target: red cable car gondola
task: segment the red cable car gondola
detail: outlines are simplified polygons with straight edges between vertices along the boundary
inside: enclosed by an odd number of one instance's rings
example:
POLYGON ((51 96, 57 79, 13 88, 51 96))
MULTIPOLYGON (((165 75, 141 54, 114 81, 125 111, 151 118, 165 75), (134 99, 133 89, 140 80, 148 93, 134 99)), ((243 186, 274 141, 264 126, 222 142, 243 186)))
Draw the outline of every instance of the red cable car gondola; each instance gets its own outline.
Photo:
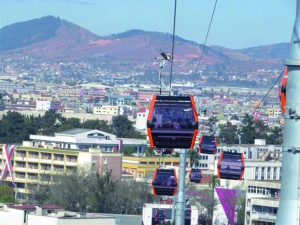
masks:
POLYGON ((219 160, 217 165, 218 169, 218 175, 219 179, 220 179, 241 180, 243 176, 245 166, 244 161, 243 153, 222 152, 221 152, 219 160))
POLYGON ((216 137, 212 136, 204 135, 202 135, 199 144, 199 153, 206 154, 215 154, 217 147, 217 141, 216 137))
POLYGON ((177 186, 177 182, 176 171, 172 169, 156 169, 152 182, 153 194, 156 195, 161 195, 174 196, 176 192, 177 186))
POLYGON ((168 154, 172 155, 173 153, 174 148, 173 150, 173 148, 169 148, 161 149, 157 148, 157 154, 160 154, 161 151, 163 155, 168 154))
POLYGON ((198 120, 197 116, 196 109, 193 97, 173 96, 153 96, 153 98, 150 109, 147 121, 147 127, 149 138, 151 148, 187 148, 193 148, 198 128, 198 120))
POLYGON ((191 168, 189 175, 189 182, 197 183, 201 183, 202 175, 202 170, 193 168, 191 168))
POLYGON ((160 210, 156 210, 155 217, 155 221, 159 221, 157 222, 164 221, 166 218, 166 214, 165 210, 159 209, 160 210))
POLYGON ((286 96, 286 89, 288 74, 288 69, 286 65, 283 71, 279 82, 278 89, 279 100, 282 112, 283 115, 285 112, 286 96))

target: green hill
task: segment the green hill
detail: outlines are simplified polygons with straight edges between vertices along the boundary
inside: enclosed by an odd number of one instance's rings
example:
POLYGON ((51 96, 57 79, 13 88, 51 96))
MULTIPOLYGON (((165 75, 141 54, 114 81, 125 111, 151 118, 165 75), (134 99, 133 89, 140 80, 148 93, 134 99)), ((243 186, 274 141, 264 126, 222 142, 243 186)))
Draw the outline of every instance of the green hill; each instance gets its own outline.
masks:
POLYGON ((17 23, 4 27, 0 29, 0 52, 11 50, 28 46, 34 44, 38 42, 45 41, 55 36, 56 32, 60 25, 60 19, 52 16, 47 16, 45 17, 24 22, 17 23))

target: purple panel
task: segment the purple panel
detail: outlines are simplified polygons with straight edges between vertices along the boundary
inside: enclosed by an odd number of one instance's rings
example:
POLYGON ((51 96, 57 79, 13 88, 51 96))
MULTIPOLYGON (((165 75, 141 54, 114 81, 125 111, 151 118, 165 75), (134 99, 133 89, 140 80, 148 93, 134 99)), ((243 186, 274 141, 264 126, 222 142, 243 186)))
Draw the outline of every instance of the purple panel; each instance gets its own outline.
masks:
POLYGON ((216 191, 221 203, 227 218, 229 220, 230 224, 230 225, 234 225, 235 209, 235 208, 236 207, 232 208, 232 204, 235 200, 236 196, 236 190, 229 189, 215 188, 216 191))

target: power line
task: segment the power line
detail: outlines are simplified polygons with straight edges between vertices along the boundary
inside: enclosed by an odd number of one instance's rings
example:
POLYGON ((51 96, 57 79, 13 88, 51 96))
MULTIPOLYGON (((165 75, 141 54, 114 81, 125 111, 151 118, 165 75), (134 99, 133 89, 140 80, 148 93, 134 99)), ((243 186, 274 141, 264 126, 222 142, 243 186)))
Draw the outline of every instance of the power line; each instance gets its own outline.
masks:
POLYGON ((256 110, 260 107, 261 104, 265 99, 273 88, 276 83, 277 83, 281 76, 281 73, 276 80, 267 93, 262 99, 255 109, 252 114, 254 114, 256 110))
POLYGON ((177 4, 177 0, 175 0, 174 13, 174 17, 173 30, 173 34, 172 49, 171 67, 170 80, 170 91, 171 89, 172 76, 173 70, 173 66, 174 50, 175 35, 176 19, 176 14, 177 4))
POLYGON ((216 0, 213 11, 210 22, 208 30, 206 36, 204 44, 202 48, 202 50, 198 63, 197 67, 195 71, 194 78, 193 76, 193 81, 194 81, 199 68, 200 68, 201 62, 203 55, 206 44, 210 30, 212 23, 214 15, 218 0, 216 0))

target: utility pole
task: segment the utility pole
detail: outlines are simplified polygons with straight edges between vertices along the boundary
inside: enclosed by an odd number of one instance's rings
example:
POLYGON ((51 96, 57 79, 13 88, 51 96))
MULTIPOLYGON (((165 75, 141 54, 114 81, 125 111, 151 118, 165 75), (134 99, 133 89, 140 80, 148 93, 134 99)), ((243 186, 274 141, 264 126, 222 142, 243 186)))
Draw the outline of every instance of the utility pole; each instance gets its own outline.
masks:
POLYGON ((176 203, 176 219, 175 224, 178 225, 184 225, 185 221, 185 207, 186 203, 185 198, 185 184, 186 164, 186 149, 181 149, 180 152, 180 158, 179 173, 179 177, 176 203))
POLYGON ((284 118, 284 134, 283 147, 282 166, 281 189, 280 202, 276 221, 276 225, 299 225, 300 189, 300 137, 299 139, 300 131, 300 77, 300 0, 297 0, 296 13, 296 18, 293 31, 290 49, 288 58, 283 62, 288 68, 288 78, 286 92, 286 102, 284 118))

